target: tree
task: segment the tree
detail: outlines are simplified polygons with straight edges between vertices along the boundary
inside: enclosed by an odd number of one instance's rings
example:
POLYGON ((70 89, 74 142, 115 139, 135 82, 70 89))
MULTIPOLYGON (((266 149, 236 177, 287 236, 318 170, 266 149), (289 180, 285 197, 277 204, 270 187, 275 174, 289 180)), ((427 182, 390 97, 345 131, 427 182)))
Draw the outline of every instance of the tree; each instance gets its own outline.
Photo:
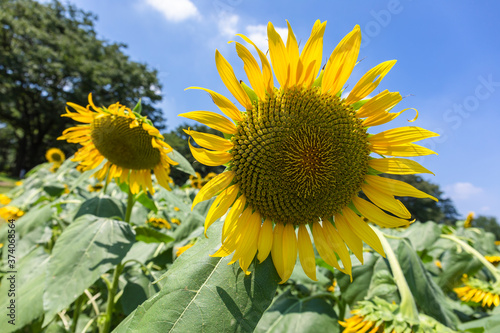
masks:
POLYGON ((6 165, 9 161, 5 159, 1 160, 0 169, 17 176, 21 170, 28 170, 43 161, 46 149, 55 146, 63 149, 69 156, 78 148, 74 145, 69 145, 56 140, 63 130, 73 123, 67 119, 59 117, 64 113, 66 102, 73 102, 86 107, 88 94, 92 91, 95 104, 107 106, 118 101, 132 108, 142 98, 142 110, 161 130, 164 122, 161 110, 153 106, 162 99, 156 70, 149 70, 147 65, 131 61, 123 52, 124 44, 109 43, 97 38, 94 28, 95 16, 71 5, 64 5, 55 0, 48 4, 41 4, 32 0, 0 0, 0 122, 5 124, 1 131, 7 131, 13 136, 10 149, 15 152, 14 165, 6 165))
MULTIPOLYGON (((223 137, 221 132, 210 128, 204 125, 196 124, 193 127, 186 124, 181 124, 176 129, 165 134, 163 134, 165 141, 174 149, 184 156, 192 165, 195 171, 199 172, 202 177, 206 176, 209 172, 222 173, 226 167, 222 166, 213 167, 207 166, 195 160, 189 148, 188 139, 194 147, 200 147, 183 131, 186 129, 191 128, 191 130, 205 133, 214 134, 223 137)), ((188 180, 189 175, 172 167, 170 176, 177 185, 182 185, 188 180)))
POLYGON ((472 226, 479 228, 483 228, 486 231, 490 232, 494 234, 497 240, 500 240, 500 226, 497 221, 495 217, 491 216, 489 217, 480 215, 476 218, 474 218, 472 222, 472 226))
POLYGON ((383 176, 405 182, 424 192, 433 196, 440 201, 436 202, 430 199, 425 199, 409 197, 395 197, 398 199, 404 204, 412 215, 412 218, 422 222, 426 222, 431 220, 438 223, 453 224, 458 219, 459 215, 455 208, 451 199, 443 197, 443 193, 440 189, 438 185, 432 183, 424 180, 422 177, 414 175, 390 175, 384 174, 383 176))

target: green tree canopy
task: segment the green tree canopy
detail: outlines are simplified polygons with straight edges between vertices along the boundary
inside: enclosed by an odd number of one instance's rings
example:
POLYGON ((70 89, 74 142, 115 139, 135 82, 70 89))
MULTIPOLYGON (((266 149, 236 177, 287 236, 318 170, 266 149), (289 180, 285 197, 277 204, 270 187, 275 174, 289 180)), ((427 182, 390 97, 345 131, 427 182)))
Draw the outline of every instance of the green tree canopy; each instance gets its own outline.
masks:
POLYGON ((0 131, 11 136, 9 147, 11 151, 0 156, 0 169, 17 176, 22 169, 27 171, 44 160, 46 148, 55 147, 61 148, 70 156, 78 147, 56 140, 63 130, 74 123, 60 115, 65 112, 65 104, 69 101, 86 107, 88 94, 92 91, 95 104, 107 106, 118 101, 132 108, 142 98, 142 113, 150 118, 158 128, 165 128, 161 110, 155 107, 155 103, 161 100, 161 87, 158 81, 156 70, 149 69, 147 65, 132 61, 123 52, 124 44, 111 43, 97 38, 93 25, 97 18, 92 14, 55 0, 48 4, 41 4, 32 0, 0 0, 0 131))

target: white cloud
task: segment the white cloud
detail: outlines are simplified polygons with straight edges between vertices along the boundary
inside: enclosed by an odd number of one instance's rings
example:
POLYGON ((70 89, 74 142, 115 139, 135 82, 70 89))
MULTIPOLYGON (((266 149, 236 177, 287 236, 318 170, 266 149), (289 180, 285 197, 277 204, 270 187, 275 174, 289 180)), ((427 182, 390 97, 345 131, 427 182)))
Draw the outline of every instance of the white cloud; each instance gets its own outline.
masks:
POLYGON ((219 17, 218 24, 219 34, 224 37, 234 37, 236 33, 238 33, 237 27, 239 20, 239 16, 235 14, 231 14, 229 15, 220 15, 219 17))
POLYGON ((473 184, 466 182, 458 182, 454 184, 445 187, 445 192, 453 199, 458 201, 461 200, 466 200, 472 198, 477 195, 483 192, 483 189, 475 186, 473 184))
POLYGON ((167 20, 175 22, 180 22, 187 19, 192 18, 196 18, 200 16, 199 12, 195 5, 189 0, 146 0, 147 4, 148 4, 163 14, 167 20))
MULTIPOLYGON (((259 49, 265 53, 268 49, 267 25, 250 25, 246 27, 247 37, 255 43, 259 49)), ((284 43, 286 44, 287 37, 288 33, 288 29, 286 28, 275 27, 275 29, 282 38, 284 43)))

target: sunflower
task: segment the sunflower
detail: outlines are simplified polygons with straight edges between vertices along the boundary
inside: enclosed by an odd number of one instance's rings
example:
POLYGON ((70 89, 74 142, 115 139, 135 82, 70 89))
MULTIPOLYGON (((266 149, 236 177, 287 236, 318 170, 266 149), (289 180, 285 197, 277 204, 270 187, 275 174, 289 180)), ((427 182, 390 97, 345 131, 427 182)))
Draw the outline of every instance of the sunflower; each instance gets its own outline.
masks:
POLYGON ((465 286, 458 288, 454 288, 454 291, 461 300, 465 302, 471 302, 479 304, 483 307, 491 307, 493 304, 495 307, 500 305, 500 286, 498 282, 494 284, 477 279, 464 277, 463 280, 465 286))
POLYGON ((89 184, 87 189, 88 189, 89 192, 97 192, 103 189, 104 187, 104 185, 102 183, 98 183, 94 185, 89 184))
POLYGON ((195 172, 195 175, 190 175, 189 178, 191 185, 191 187, 197 189, 201 189, 202 185, 202 181, 203 179, 200 174, 199 172, 195 172))
POLYGON ((485 256, 486 261, 487 260, 491 263, 496 266, 500 263, 500 255, 489 255, 485 256))
POLYGON ((6 221, 8 221, 12 219, 16 219, 24 215, 24 211, 16 207, 12 206, 7 206, 0 208, 0 218, 2 218, 6 221))
POLYGON ((11 198, 3 194, 0 194, 0 204, 5 205, 9 204, 11 202, 11 198))
POLYGON ((160 185, 168 189, 171 180, 169 176, 170 166, 179 164, 166 155, 174 149, 164 142, 163 137, 147 118, 118 103, 112 104, 107 108, 103 107, 99 108, 94 105, 91 93, 88 98, 89 104, 86 108, 73 103, 66 103, 78 112, 71 112, 66 108, 67 113, 61 115, 86 124, 66 129, 58 140, 66 140, 72 143, 79 143, 83 146, 75 155, 73 161, 80 161, 81 171, 91 170, 99 166, 103 160, 108 159, 103 167, 93 175, 100 180, 103 180, 109 172, 109 179, 115 178, 128 183, 133 194, 137 193, 142 189, 148 189, 151 193, 155 193, 151 179, 152 169, 160 185))
POLYGON ((147 223, 154 227, 162 229, 164 228, 171 229, 171 224, 166 220, 162 218, 153 217, 148 219, 147 223))
POLYGON ((205 88, 190 87, 208 92, 214 102, 229 119, 213 112, 195 111, 179 115, 200 122, 224 133, 225 138, 188 129, 187 133, 202 149, 189 144, 192 154, 200 162, 209 166, 225 165, 227 169, 202 188, 193 201, 193 207, 201 201, 217 196, 206 217, 205 230, 229 209, 222 232, 222 247, 212 256, 227 256, 234 252, 231 263, 238 261, 245 273, 255 255, 261 263, 270 254, 283 283, 291 276, 298 255, 305 272, 311 279, 316 280, 315 256, 311 239, 311 232, 317 251, 327 264, 351 275, 351 262, 347 245, 362 262, 362 240, 384 256, 384 251, 378 238, 362 217, 384 227, 396 227, 408 224, 411 214, 395 196, 407 196, 436 199, 403 182, 377 176, 381 173, 399 174, 432 173, 414 161, 386 156, 409 157, 436 153, 412 142, 438 135, 418 127, 400 127, 369 136, 368 127, 387 123, 401 114, 388 112, 403 98, 398 92, 383 91, 368 100, 364 99, 374 90, 397 61, 383 62, 366 73, 345 98, 341 97, 342 89, 356 64, 361 41, 361 32, 358 25, 338 44, 321 73, 323 36, 326 24, 317 20, 300 55, 297 41, 289 23, 286 46, 270 22, 267 28, 271 65, 264 53, 245 35, 237 35, 256 49, 262 64, 262 69, 246 47, 235 41, 236 50, 243 63, 251 88, 237 79, 230 64, 216 51, 215 62, 223 82, 242 107, 242 111, 225 96, 205 88), (357 196, 362 190, 371 202, 357 196), (273 70, 280 87, 274 87, 273 70), (373 152, 382 158, 370 157, 373 152))
POLYGON ((64 162, 65 158, 65 155, 60 149, 56 148, 49 148, 51 149, 47 150, 46 155, 45 155, 48 162, 60 165, 64 162))
POLYGON ((172 218, 171 220, 171 224, 172 223, 179 225, 180 225, 180 220, 177 218, 172 218))
POLYGON ((464 228, 470 228, 472 226, 472 222, 474 218, 474 212, 469 212, 464 223, 464 228))

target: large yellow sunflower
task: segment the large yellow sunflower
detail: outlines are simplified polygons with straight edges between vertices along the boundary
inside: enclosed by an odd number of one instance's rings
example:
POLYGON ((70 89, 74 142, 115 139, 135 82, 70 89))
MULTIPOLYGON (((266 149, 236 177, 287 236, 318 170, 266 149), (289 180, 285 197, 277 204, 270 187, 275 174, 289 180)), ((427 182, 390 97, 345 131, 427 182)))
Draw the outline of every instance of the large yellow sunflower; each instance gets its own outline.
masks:
POLYGON ((193 205, 217 195, 206 217, 205 229, 230 209, 223 226, 222 246, 213 256, 227 256, 234 252, 231 263, 238 261, 245 273, 255 255, 261 263, 270 254, 283 283, 288 280, 294 268, 298 254, 303 269, 311 279, 316 280, 315 256, 310 234, 320 256, 330 265, 351 275, 351 262, 347 246, 362 261, 362 240, 384 256, 380 241, 362 217, 383 227, 396 227, 408 224, 411 214, 395 196, 411 196, 419 198, 434 198, 401 181, 380 177, 378 173, 407 174, 432 173, 412 160, 384 156, 413 156, 433 154, 431 150, 412 143, 437 134, 418 127, 400 127, 369 136, 368 127, 387 123, 402 113, 389 112, 402 98, 398 92, 383 91, 368 100, 364 100, 395 64, 395 60, 384 62, 368 71, 343 99, 340 94, 357 61, 361 40, 361 30, 358 25, 338 44, 321 72, 323 39, 326 23, 317 20, 309 39, 300 53, 297 41, 289 24, 286 46, 270 22, 267 27, 271 65, 264 53, 245 35, 237 35, 256 49, 262 64, 262 69, 246 47, 235 41, 237 53, 242 60, 251 88, 237 79, 231 66, 217 50, 215 55, 216 65, 223 82, 244 109, 240 110, 228 98, 205 88, 191 87, 207 91, 215 103, 228 118, 212 112, 196 111, 180 115, 198 121, 224 133, 227 140, 214 135, 188 130, 188 134, 203 148, 190 147, 192 154, 199 162, 211 166, 226 165, 227 169, 203 187, 194 200, 193 205), (357 197, 361 190, 371 201, 357 197), (274 87, 273 70, 280 87, 274 87), (371 158, 372 153, 378 154, 383 158, 371 158))
POLYGON ((91 94, 89 94, 89 105, 85 108, 73 103, 66 103, 78 112, 71 112, 66 108, 67 113, 62 115, 86 124, 66 129, 58 140, 66 140, 72 143, 80 143, 83 147, 75 153, 74 161, 80 161, 80 167, 82 171, 90 170, 99 166, 103 160, 108 159, 103 167, 94 174, 99 180, 103 180, 109 172, 109 178, 119 178, 121 182, 128 182, 132 193, 137 193, 142 189, 148 190, 154 194, 151 178, 151 170, 153 170, 160 185, 169 189, 169 178, 170 166, 179 164, 166 155, 173 150, 168 144, 163 141, 163 137, 147 118, 143 117, 124 106, 118 103, 112 104, 107 108, 103 107, 99 108, 94 105, 91 94))

